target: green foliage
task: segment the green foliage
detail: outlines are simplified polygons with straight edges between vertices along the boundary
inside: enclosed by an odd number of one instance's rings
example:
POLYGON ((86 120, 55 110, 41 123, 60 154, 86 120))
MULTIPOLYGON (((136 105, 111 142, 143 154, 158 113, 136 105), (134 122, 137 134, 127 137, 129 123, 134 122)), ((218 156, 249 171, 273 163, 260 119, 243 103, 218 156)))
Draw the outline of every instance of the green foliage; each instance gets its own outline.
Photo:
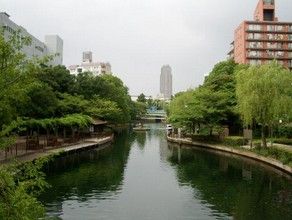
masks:
POLYGON ((70 74, 69 70, 67 70, 65 66, 55 66, 53 67, 45 67, 39 70, 37 74, 36 73, 36 78, 44 84, 52 88, 53 91, 60 93, 66 93, 73 94, 75 76, 74 78, 74 76, 70 74))
POLYGON ((169 108, 169 121, 179 126, 184 126, 190 128, 193 132, 195 126, 204 125, 209 127, 211 133, 214 126, 221 125, 232 125, 238 123, 238 117, 235 111, 236 102, 235 91, 235 70, 243 68, 242 66, 238 66, 232 61, 225 61, 217 64, 206 79, 203 85, 193 90, 177 93, 171 102, 169 108))
POLYGON ((44 208, 40 202, 35 198, 48 187, 48 185, 45 180, 45 174, 41 170, 45 163, 47 163, 50 158, 44 158, 34 162, 30 162, 22 164, 18 164, 12 165, 6 168, 0 166, 0 219, 15 220, 29 220, 38 219, 44 217, 45 212, 44 208))
POLYGON ((22 104, 19 108, 20 112, 23 117, 36 118, 46 118, 55 116, 56 108, 57 108, 58 100, 52 88, 45 84, 39 84, 27 90, 27 101, 23 103, 22 104))
POLYGON ((248 141, 242 137, 238 136, 228 136, 230 137, 225 137, 223 141, 222 140, 222 144, 225 146, 234 147, 239 147, 245 145, 249 144, 248 143, 248 141))
POLYGON ((277 138, 272 141, 275 143, 287 145, 291 145, 292 147, 292 139, 282 138, 277 138))
POLYGON ((85 112, 87 108, 90 104, 90 101, 83 98, 85 97, 77 95, 72 95, 65 93, 61 93, 59 94, 58 95, 58 103, 56 107, 56 115, 61 116, 77 113, 77 114, 81 114, 85 112))
POLYGON ((262 126, 262 139, 265 147, 266 145, 265 129, 267 126, 272 127, 278 124, 280 119, 286 121, 290 120, 292 113, 292 81, 291 72, 274 62, 275 63, 258 66, 250 66, 248 69, 239 71, 236 78, 237 82, 236 91, 238 102, 238 110, 245 124, 252 125, 254 121, 262 126))
POLYGON ((137 102, 146 103, 147 101, 145 96, 142 92, 138 97, 137 100, 137 102))
POLYGON ((119 108, 116 102, 111 101, 99 98, 100 97, 94 97, 89 103, 87 109, 86 107, 85 113, 89 115, 94 118, 97 118, 109 121, 118 123, 119 122, 123 122, 124 119, 122 110, 119 108))
POLYGON ((275 132, 276 137, 279 137, 292 138, 292 126, 290 125, 283 125, 279 126, 277 129, 276 127, 274 134, 275 132))
POLYGON ((270 147, 268 148, 254 148, 252 151, 258 154, 263 156, 268 157, 281 161, 282 163, 292 167, 292 153, 283 149, 281 149, 274 147, 270 147))
POLYGON ((147 113, 147 107, 146 103, 138 102, 133 102, 132 105, 132 114, 131 118, 134 119, 138 119, 140 118, 147 113))
POLYGON ((213 143, 218 143, 219 141, 219 136, 213 135, 209 136, 211 135, 203 135, 199 134, 201 135, 191 135, 192 141, 199 142, 208 143, 212 144, 211 143, 215 144, 213 143))
POLYGON ((22 38, 19 32, 12 36, 7 40, 5 40, 2 30, 0 33, 0 129, 5 123, 9 123, 16 118, 17 114, 17 108, 14 103, 22 102, 26 97, 26 90, 30 85, 33 81, 32 78, 32 74, 35 70, 33 63, 28 61, 25 56, 20 50, 24 45, 29 45, 30 41, 28 38, 22 38))

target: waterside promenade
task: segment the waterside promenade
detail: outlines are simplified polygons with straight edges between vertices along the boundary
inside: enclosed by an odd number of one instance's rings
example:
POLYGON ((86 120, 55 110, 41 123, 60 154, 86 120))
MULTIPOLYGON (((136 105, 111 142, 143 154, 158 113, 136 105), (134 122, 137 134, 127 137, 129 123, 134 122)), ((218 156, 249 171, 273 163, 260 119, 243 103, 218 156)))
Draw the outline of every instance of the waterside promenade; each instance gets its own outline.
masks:
POLYGON ((32 161, 39 158, 44 157, 51 155, 56 155, 66 153, 66 154, 71 153, 82 151, 99 147, 108 143, 112 142, 114 138, 114 134, 106 136, 95 138, 88 138, 78 142, 60 146, 56 148, 44 148, 43 150, 33 151, 19 156, 9 157, 5 159, 5 157, 2 157, 0 161, 0 165, 7 164, 8 164, 16 159, 17 161, 22 162, 32 161))
MULTIPOLYGON (((281 170, 291 175, 292 175, 292 167, 286 165, 279 161, 272 158, 262 156, 250 151, 242 146, 242 149, 238 148, 227 147, 225 146, 214 144, 210 144, 199 142, 192 141, 190 138, 179 138, 168 136, 167 139, 170 142, 182 145, 194 146, 218 151, 225 152, 253 159, 264 163, 281 170)), ((278 148, 286 149, 287 151, 287 147, 279 144, 278 148)))

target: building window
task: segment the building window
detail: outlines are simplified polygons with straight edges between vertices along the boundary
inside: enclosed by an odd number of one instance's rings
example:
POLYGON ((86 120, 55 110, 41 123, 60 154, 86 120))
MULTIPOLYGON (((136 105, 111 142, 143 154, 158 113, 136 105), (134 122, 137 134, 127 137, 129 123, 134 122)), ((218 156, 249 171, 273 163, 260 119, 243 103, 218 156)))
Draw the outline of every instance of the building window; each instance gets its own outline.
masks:
POLYGON ((248 27, 248 30, 255 31, 261 31, 262 27, 261 29, 261 25, 250 24, 248 27))
POLYGON ((249 48, 263 48, 263 43, 259 42, 249 42, 249 48))
POLYGON ((267 34, 267 38, 270 40, 283 40, 284 39, 284 35, 282 34, 267 34))
POLYGON ((267 44, 267 48, 270 49, 282 49, 283 47, 283 43, 272 43, 268 42, 267 44))
POLYGON ((248 54, 249 57, 260 57, 261 56, 261 52, 259 51, 249 51, 248 54))
POLYGON ((7 31, 12 34, 15 34, 16 32, 14 29, 6 25, 4 27, 3 25, 3 29, 7 31))
POLYGON ((267 25, 267 31, 275 31, 275 26, 273 25, 267 25))
POLYGON ((292 60, 289 60, 288 63, 289 67, 292 67, 292 60))
POLYGON ((281 58, 285 56, 283 55, 286 54, 282 51, 276 51, 275 54, 277 58, 281 58))
POLYGON ((39 46, 35 46, 36 49, 43 53, 44 51, 44 49, 43 48, 39 46))
POLYGON ((261 37, 262 35, 258 33, 249 33, 248 35, 248 39, 252 39, 256 40, 261 39, 261 37))
POLYGON ((277 32, 278 31, 283 31, 284 28, 282 27, 284 26, 278 25, 276 27, 277 32))
POLYGON ((288 55, 289 58, 292 58, 292 52, 289 52, 288 55))
POLYGON ((275 57, 275 53, 276 52, 272 51, 267 50, 267 54, 269 58, 270 57, 274 58, 275 57))
POLYGON ((292 35, 291 33, 288 37, 291 42, 292 40, 292 35))
POLYGON ((289 49, 292 49, 292 43, 289 43, 288 46, 289 49))
POLYGON ((292 33, 292 26, 290 24, 289 28, 289 32, 290 30, 292 33))

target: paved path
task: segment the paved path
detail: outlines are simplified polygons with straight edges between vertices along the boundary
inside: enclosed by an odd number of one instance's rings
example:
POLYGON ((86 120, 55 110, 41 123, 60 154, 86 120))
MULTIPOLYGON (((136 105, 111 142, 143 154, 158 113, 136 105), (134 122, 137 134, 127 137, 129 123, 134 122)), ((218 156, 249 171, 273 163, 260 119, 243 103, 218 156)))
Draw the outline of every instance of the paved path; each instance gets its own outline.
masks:
POLYGON ((3 164, 8 164, 17 159, 17 161, 22 162, 32 161, 39 158, 47 156, 64 152, 69 152, 81 150, 89 149, 99 145, 102 145, 110 142, 113 140, 113 136, 107 136, 109 137, 99 138, 92 138, 84 140, 82 143, 77 143, 70 145, 52 149, 47 149, 44 151, 39 151, 20 156, 16 158, 11 158, 7 160, 1 161, 0 160, 0 165, 3 164))

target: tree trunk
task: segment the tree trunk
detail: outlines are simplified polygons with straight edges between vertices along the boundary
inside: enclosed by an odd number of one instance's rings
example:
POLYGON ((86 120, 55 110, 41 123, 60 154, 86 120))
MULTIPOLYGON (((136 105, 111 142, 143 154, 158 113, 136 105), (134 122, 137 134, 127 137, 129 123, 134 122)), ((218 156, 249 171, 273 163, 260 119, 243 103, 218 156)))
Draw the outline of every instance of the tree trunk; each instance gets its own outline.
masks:
POLYGON ((266 126, 262 125, 261 133, 262 139, 262 145, 265 149, 267 146, 266 138, 265 131, 265 127, 266 126))
POLYGON ((210 131, 209 135, 212 136, 213 132, 213 127, 210 127, 210 131))

